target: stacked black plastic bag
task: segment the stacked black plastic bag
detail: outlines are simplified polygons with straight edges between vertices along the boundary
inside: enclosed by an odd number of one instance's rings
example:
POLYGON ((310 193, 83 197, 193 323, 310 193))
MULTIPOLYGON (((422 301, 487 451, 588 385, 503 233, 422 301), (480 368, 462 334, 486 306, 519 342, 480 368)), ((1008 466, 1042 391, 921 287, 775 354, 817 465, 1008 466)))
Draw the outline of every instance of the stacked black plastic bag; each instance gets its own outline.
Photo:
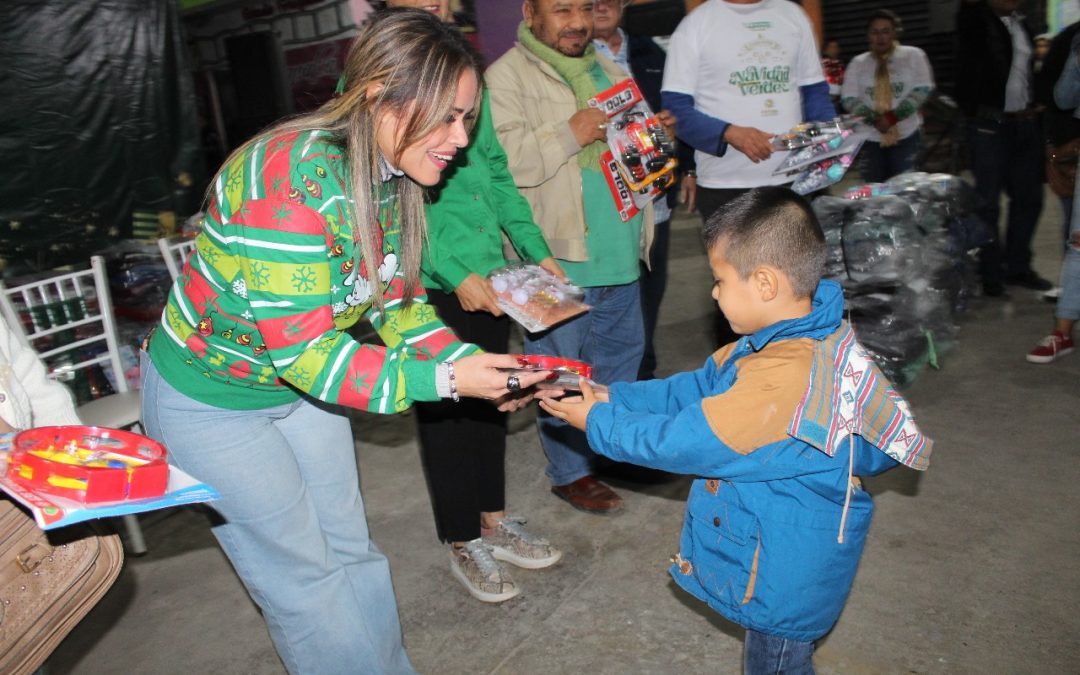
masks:
POLYGON ((846 197, 821 196, 812 203, 823 228, 829 249, 826 276, 843 284, 847 316, 858 338, 897 387, 909 386, 926 365, 938 366, 938 358, 954 344, 957 331, 955 315, 964 309, 974 287, 975 249, 989 238, 986 227, 973 213, 974 196, 969 186, 957 177, 946 174, 905 173, 885 183, 852 188, 846 197))

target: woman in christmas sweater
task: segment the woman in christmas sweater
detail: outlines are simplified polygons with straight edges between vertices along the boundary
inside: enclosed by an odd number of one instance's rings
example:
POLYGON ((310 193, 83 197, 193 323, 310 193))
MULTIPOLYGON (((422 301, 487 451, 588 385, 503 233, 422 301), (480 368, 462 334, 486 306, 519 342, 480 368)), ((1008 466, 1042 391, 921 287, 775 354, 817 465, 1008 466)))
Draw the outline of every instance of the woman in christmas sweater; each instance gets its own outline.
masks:
MULTIPOLYGON (((345 65, 344 93, 312 113, 284 122, 246 143, 229 158, 211 185, 207 220, 194 254, 175 284, 144 361, 143 418, 147 432, 167 445, 173 463, 221 492, 215 506, 224 520, 213 532, 263 614, 282 662, 292 673, 413 673, 403 647, 387 560, 369 538, 358 482, 353 435, 341 405, 385 414, 399 412, 416 402, 463 396, 498 399, 508 396, 508 376, 495 369, 517 365, 513 356, 484 354, 446 329, 423 297, 418 268, 425 234, 423 190, 436 182, 459 148, 465 147, 478 98, 479 62, 459 32, 425 12, 402 10, 379 15, 361 31, 345 65), (359 344, 345 331, 366 316, 386 345, 359 344)), ((511 378, 525 389, 547 373, 511 378)), ((501 408, 522 406, 524 398, 503 398, 501 408)))

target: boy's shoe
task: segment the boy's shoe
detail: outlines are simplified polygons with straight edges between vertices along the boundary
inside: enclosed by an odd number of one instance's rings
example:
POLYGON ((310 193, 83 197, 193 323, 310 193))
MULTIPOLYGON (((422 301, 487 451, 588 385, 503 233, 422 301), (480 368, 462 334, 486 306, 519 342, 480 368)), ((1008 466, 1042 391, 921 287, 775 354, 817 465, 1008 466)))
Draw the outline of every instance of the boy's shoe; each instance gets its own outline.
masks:
POLYGON ((508 516, 501 519, 491 535, 483 537, 483 541, 492 549, 492 554, 495 559, 508 562, 518 567, 529 569, 545 568, 555 564, 562 558, 562 552, 550 544, 547 540, 525 530, 523 526, 525 519, 508 516))
POLYGON ((519 589, 506 570, 492 555, 491 548, 480 538, 464 543, 460 550, 451 546, 451 572, 465 587, 471 595, 482 602, 495 603, 506 601, 518 595, 519 589))
POLYGON ((1074 349, 1074 341, 1069 337, 1055 330, 1049 335, 1043 338, 1032 351, 1027 354, 1026 358, 1028 362, 1043 364, 1051 363, 1060 357, 1071 353, 1074 349))

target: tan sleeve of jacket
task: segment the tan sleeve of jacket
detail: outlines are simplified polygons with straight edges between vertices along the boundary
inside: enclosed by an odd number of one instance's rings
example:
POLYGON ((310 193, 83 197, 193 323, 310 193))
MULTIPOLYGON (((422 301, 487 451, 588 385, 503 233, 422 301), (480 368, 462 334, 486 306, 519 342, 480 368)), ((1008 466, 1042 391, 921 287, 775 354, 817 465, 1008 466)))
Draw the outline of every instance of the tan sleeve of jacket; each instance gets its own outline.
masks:
POLYGON ((485 78, 490 96, 492 116, 498 138, 507 154, 509 166, 517 186, 525 188, 536 187, 553 178, 559 169, 580 152, 580 148, 569 126, 569 116, 559 114, 556 119, 546 119, 556 99, 567 98, 573 103, 573 94, 565 84, 553 81, 539 66, 520 53, 522 49, 516 45, 488 69, 485 78))
MULTIPOLYGON (((766 445, 788 438, 787 432, 795 410, 808 388, 813 354, 813 341, 809 339, 790 339, 771 344, 758 353, 745 356, 736 363, 737 373, 735 383, 722 394, 704 399, 702 403, 703 412, 710 427, 719 439, 734 451, 744 455, 766 445)), ((718 365, 728 359, 734 346, 730 345, 713 355, 718 365)))

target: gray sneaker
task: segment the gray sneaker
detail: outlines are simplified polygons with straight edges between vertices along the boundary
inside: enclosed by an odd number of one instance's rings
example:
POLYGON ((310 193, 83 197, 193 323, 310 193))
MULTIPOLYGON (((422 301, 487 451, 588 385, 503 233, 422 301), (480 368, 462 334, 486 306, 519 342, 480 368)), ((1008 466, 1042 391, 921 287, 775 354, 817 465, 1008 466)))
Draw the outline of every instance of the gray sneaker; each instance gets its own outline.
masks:
POLYGON ((483 602, 496 603, 508 600, 519 594, 519 589, 503 566, 493 557, 491 547, 479 538, 465 543, 461 549, 451 548, 451 572, 465 587, 471 595, 483 602))
POLYGON ((562 558, 562 552, 553 546, 545 539, 537 536, 524 529, 523 525, 526 521, 520 517, 507 516, 500 520, 493 535, 482 538, 491 547, 494 558, 510 563, 518 567, 529 569, 545 568, 555 564, 562 558))

